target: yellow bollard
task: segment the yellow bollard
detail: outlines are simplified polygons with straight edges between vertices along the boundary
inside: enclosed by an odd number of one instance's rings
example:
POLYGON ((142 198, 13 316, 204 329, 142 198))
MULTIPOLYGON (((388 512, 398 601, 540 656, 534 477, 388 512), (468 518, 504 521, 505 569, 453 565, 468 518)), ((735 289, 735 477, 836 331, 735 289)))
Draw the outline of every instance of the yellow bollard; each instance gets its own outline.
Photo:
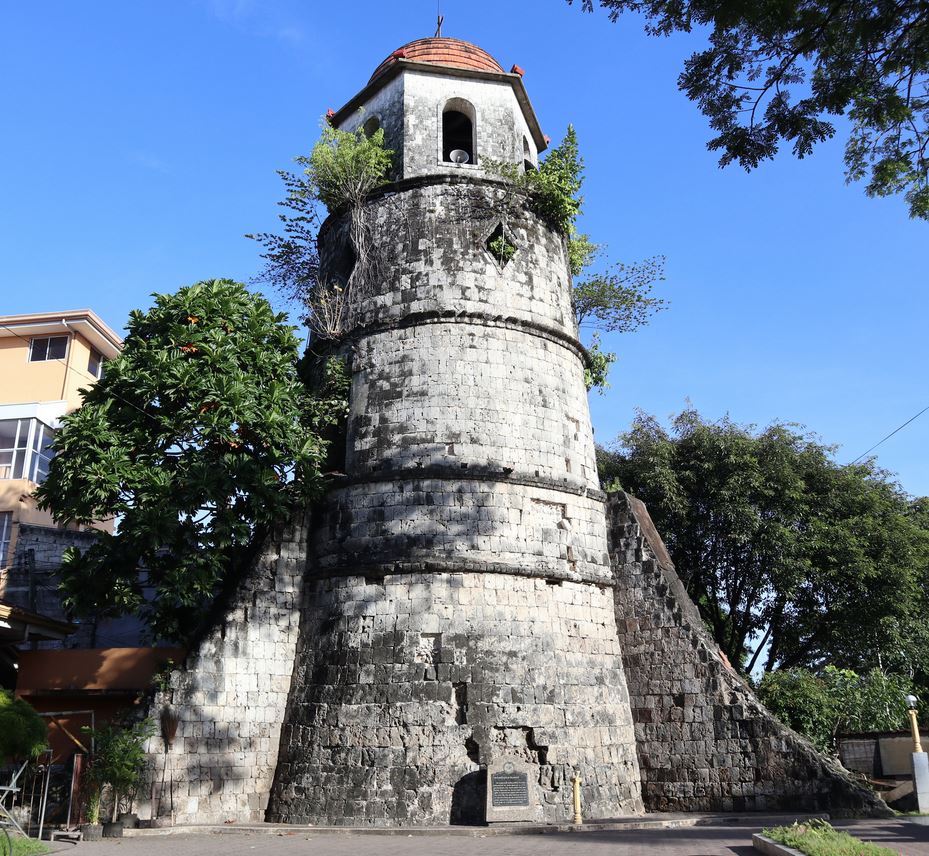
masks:
POLYGON ((914 745, 914 752, 919 753, 923 751, 921 744, 919 727, 917 719, 917 710, 911 706, 908 710, 910 721, 912 737, 914 745))
POLYGON ((573 787, 574 819, 574 824, 579 825, 583 823, 581 808, 581 794, 580 787, 582 780, 576 770, 572 779, 573 787))

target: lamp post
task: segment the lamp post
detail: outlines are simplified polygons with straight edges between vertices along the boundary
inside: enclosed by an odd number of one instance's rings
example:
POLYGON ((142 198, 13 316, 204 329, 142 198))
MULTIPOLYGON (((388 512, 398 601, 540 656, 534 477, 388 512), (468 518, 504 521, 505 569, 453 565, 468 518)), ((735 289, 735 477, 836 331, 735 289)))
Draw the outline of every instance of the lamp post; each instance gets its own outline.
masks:
POLYGON ((906 695, 906 700, 914 748, 912 756, 913 783, 918 812, 929 812, 929 758, 922 748, 917 717, 917 708, 918 700, 915 695, 906 695))

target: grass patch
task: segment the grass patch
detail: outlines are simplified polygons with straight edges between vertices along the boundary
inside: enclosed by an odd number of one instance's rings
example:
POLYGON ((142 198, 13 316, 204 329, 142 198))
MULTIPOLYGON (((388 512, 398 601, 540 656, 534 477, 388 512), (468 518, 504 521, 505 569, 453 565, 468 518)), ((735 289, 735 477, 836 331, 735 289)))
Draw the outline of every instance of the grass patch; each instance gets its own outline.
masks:
POLYGON ((803 823, 764 829, 762 834, 778 843, 794 848, 809 856, 897 856, 896 851, 871 843, 865 843, 843 831, 837 830, 824 820, 814 819, 803 823))
POLYGON ((39 840, 11 835, 12 844, 13 844, 12 856, 38 856, 38 854, 45 854, 50 852, 48 845, 39 840))

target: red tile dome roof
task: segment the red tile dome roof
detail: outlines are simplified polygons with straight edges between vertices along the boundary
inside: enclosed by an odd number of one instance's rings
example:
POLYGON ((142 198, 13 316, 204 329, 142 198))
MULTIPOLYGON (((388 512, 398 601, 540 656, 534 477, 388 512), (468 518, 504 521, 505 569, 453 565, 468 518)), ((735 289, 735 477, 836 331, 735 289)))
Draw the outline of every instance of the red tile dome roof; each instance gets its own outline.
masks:
POLYGON ((371 78, 371 82, 384 72, 400 58, 418 62, 423 62, 474 70, 502 73, 504 68, 488 53, 475 45, 457 39, 444 37, 434 37, 414 40, 395 51, 376 68, 371 78))

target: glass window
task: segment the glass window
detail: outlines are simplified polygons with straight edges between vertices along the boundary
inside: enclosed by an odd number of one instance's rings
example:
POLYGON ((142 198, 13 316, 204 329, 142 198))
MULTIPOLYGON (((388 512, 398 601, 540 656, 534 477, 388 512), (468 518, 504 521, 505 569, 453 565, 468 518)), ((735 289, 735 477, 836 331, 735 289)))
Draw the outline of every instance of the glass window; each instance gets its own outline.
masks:
POLYGON ((7 563, 7 554, 9 550, 12 533, 12 512, 8 511, 6 512, 0 512, 0 567, 6 567, 7 563))
POLYGON ((24 468, 27 456, 29 424, 32 420, 0 420, 0 477, 10 479, 24 478, 24 468))
POLYGON ((94 349, 91 349, 88 364, 88 373, 97 378, 102 377, 103 358, 101 354, 94 349))
POLYGON ((53 429, 36 419, 21 419, 17 420, 0 420, 0 479, 28 479, 41 484, 47 476, 49 463, 54 455, 52 446, 55 434, 53 429))
POLYGON ((47 477, 49 464, 54 454, 52 447, 55 434, 54 430, 34 419, 32 453, 28 478, 40 485, 47 477))
POLYGON ((56 336, 52 337, 33 338, 31 342, 30 357, 30 361, 42 361, 64 359, 67 352, 68 336, 56 336))

